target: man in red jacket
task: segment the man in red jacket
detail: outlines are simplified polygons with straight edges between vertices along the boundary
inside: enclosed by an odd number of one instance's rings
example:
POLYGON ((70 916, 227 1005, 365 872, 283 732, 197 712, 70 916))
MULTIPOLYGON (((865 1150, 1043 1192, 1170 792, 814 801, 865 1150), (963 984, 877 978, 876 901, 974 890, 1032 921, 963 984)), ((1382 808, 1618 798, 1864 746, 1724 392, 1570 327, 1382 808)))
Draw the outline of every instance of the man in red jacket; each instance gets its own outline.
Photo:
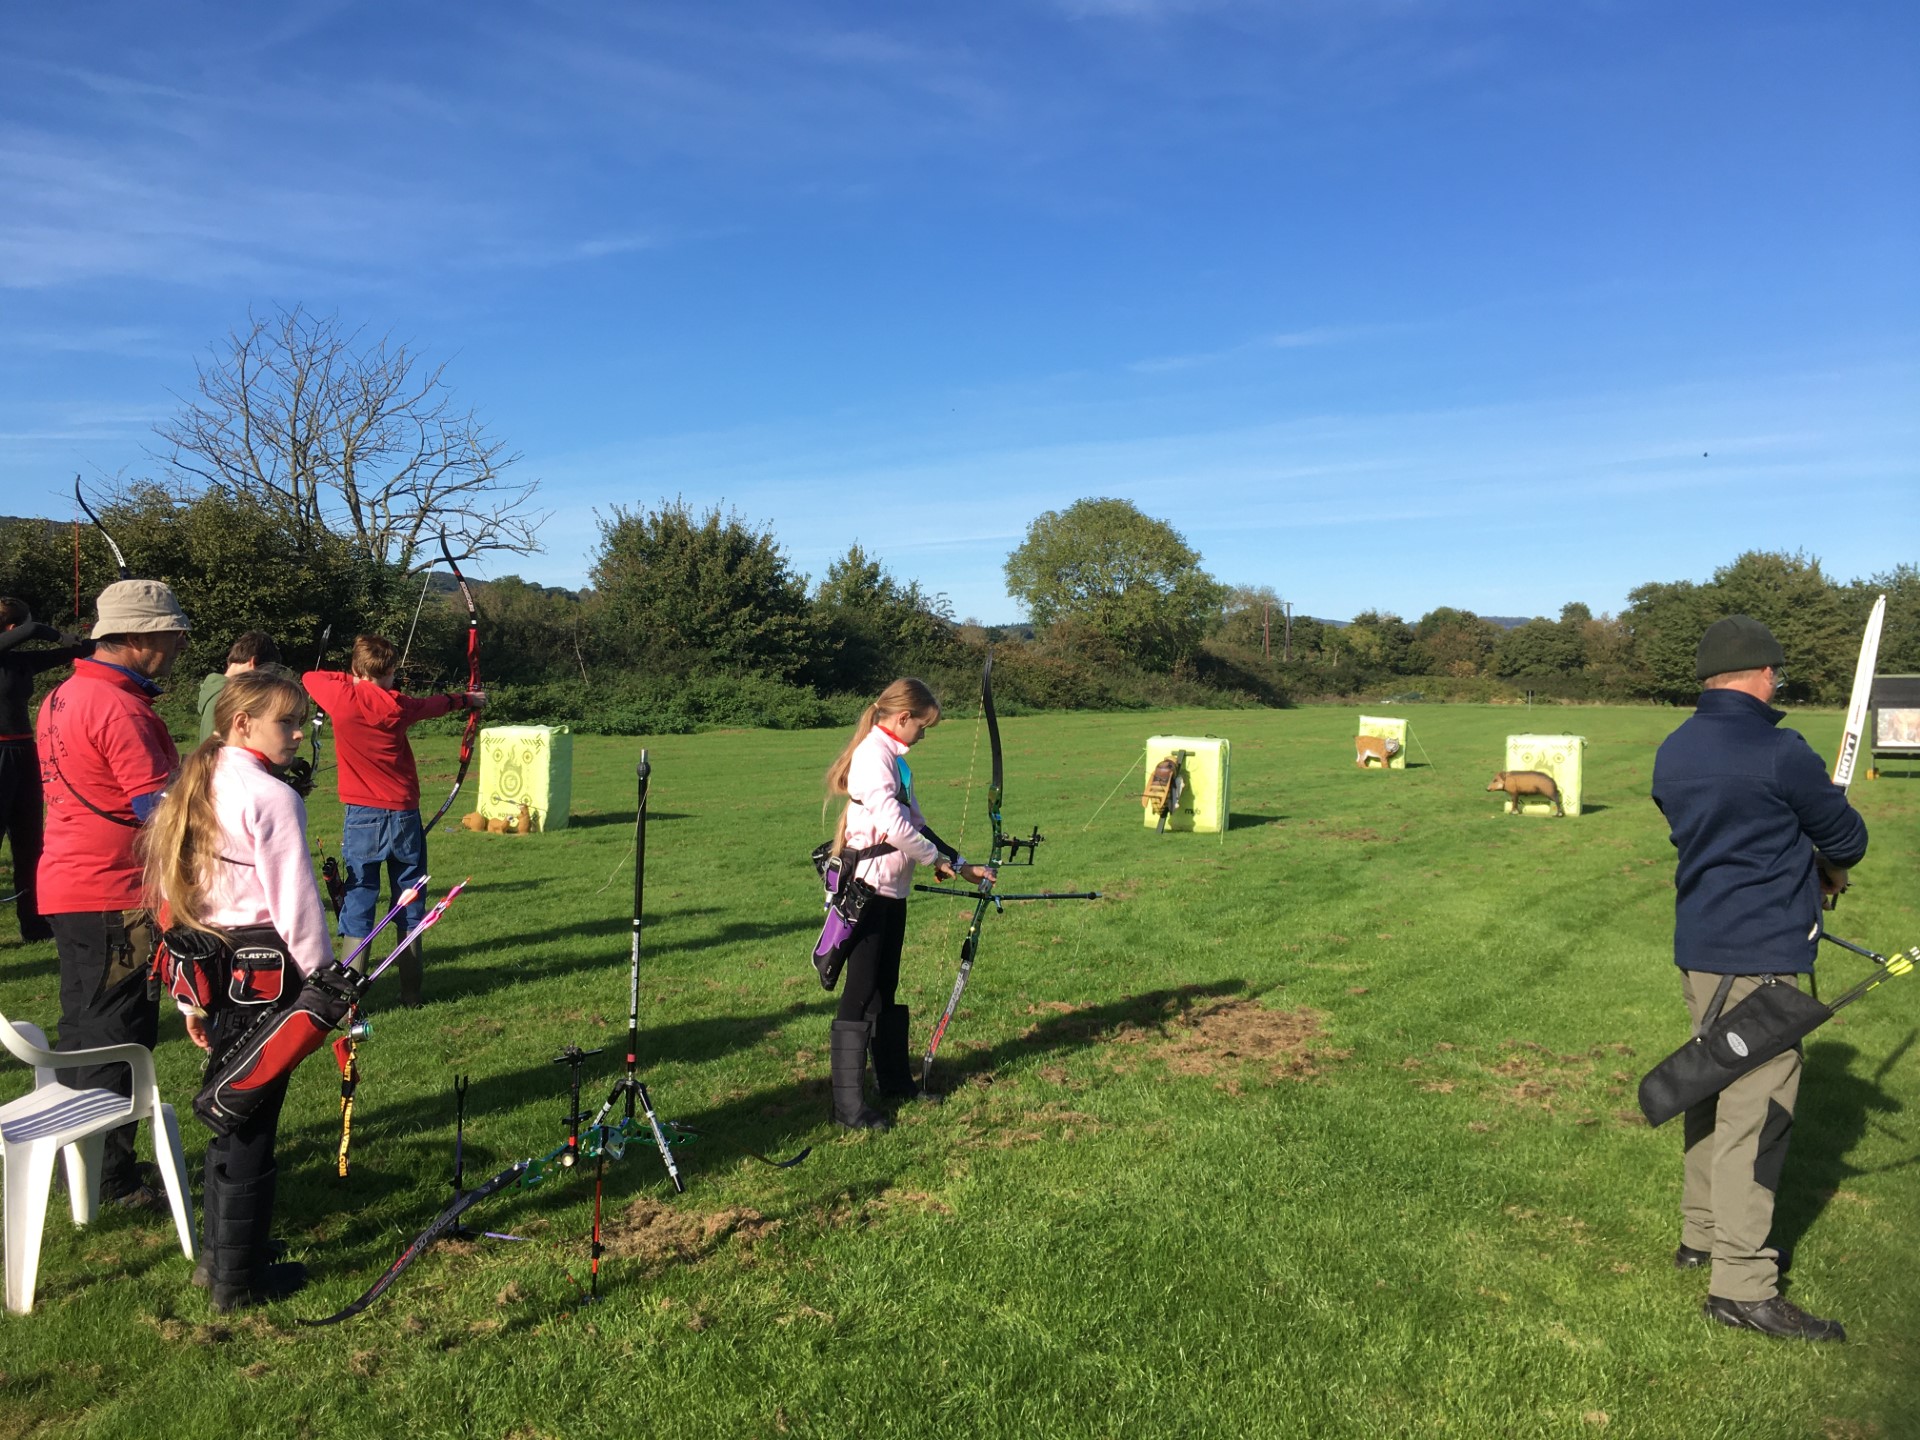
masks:
MULTIPOLYGON (((314 670, 303 675, 304 686, 334 727, 338 793, 346 811, 341 850, 347 889, 339 911, 339 935, 350 940, 365 936, 375 923, 382 863, 387 869, 393 899, 426 874, 425 836, 419 811, 420 789, 416 765, 406 732, 413 724, 461 709, 481 710, 486 700, 482 692, 414 698, 396 692, 396 648, 382 636, 357 636, 348 673, 314 670)), ((416 943, 398 962, 401 1004, 412 1009, 422 1003, 423 962, 416 943)), ((426 903, 420 899, 397 921, 403 933, 421 918, 426 903)))
MULTIPOLYGON (((74 674, 46 697, 37 716, 36 745, 48 816, 37 874, 40 907, 53 931, 60 964, 61 1015, 57 1050, 68 1051, 131 1042, 152 1047, 157 1040, 157 998, 148 992, 148 971, 156 939, 153 918, 143 906, 142 862, 135 848, 138 833, 179 766, 177 749, 153 705, 160 685, 186 647, 190 625, 170 587, 155 580, 123 580, 108 587, 98 597, 94 654, 74 661, 74 674)), ((156 1173, 136 1163, 132 1123, 108 1134, 102 1172, 102 1198, 133 1207, 165 1209, 156 1173)), ((130 1093, 131 1077, 126 1065, 83 1066, 58 1072, 66 1084, 130 1093)))

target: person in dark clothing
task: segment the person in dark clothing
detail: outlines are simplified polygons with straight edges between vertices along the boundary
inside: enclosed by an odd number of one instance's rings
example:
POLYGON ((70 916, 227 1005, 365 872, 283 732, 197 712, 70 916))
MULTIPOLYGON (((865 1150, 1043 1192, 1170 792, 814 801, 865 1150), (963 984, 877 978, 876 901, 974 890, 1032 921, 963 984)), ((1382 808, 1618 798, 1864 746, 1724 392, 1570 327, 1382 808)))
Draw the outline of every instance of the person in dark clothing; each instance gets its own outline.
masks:
MULTIPOLYGON (((1763 984, 1795 985, 1812 974, 1821 926, 1822 893, 1837 893, 1868 848, 1867 827, 1803 736, 1777 726, 1784 716, 1768 704, 1781 682, 1785 653, 1763 624, 1738 614, 1707 627, 1695 665, 1705 688, 1694 714, 1659 747, 1651 795, 1667 820, 1677 852, 1674 954, 1696 1034, 1763 984)), ((1768 1244, 1777 1189, 1788 1150, 1802 1062, 1797 1045, 1686 1112, 1682 1236, 1673 1261, 1680 1270, 1712 1265, 1705 1315, 1719 1323, 1783 1338, 1843 1341, 1843 1326, 1808 1314, 1778 1294, 1781 1254, 1768 1244)))
POLYGON ((92 653, 93 641, 74 641, 52 626, 34 620, 26 603, 13 597, 0 597, 0 835, 7 839, 11 853, 17 923, 23 942, 52 940, 54 931, 38 910, 36 872, 44 836, 43 799, 29 710, 36 679, 43 672, 92 653), (25 650, 19 647, 34 641, 55 642, 55 648, 25 650))

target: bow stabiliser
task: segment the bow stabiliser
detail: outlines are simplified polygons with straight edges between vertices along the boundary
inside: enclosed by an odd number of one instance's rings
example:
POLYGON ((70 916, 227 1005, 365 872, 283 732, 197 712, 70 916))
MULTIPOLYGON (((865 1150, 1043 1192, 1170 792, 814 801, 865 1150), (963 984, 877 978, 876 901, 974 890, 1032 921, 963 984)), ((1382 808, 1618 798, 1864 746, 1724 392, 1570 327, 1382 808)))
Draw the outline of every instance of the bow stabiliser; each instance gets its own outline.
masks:
MULTIPOLYGON (((468 673, 467 688, 470 692, 480 690, 480 669, 477 607, 470 587, 453 556, 444 529, 439 536, 440 548, 461 592, 468 613, 467 647, 468 673)), ((452 805, 459 794, 469 770, 481 713, 476 709, 469 709, 460 747, 458 769, 450 794, 423 827, 423 835, 431 831, 452 805)))
MULTIPOLYGON (((978 950, 984 917, 990 907, 1001 914, 1004 903, 1037 900, 1098 900, 1101 894, 1093 891, 996 894, 990 878, 973 890, 917 884, 913 887, 918 892, 975 900, 975 909, 961 945, 959 970, 947 1004, 931 1035, 923 1059, 920 1082, 923 1089, 928 1087, 935 1056, 967 985, 978 950)), ((981 704, 990 744, 990 779, 987 806, 993 836, 987 867, 994 871, 1004 865, 1034 865, 1038 846, 1045 838, 1035 825, 1028 836, 1006 835, 1002 812, 1004 785, 1003 751, 992 693, 993 654, 989 647, 982 671, 981 704), (1024 862, 1017 857, 1024 848, 1027 857, 1024 862)))
POLYGON ((76 474, 74 485, 74 494, 77 502, 95 528, 101 533, 115 561, 119 579, 124 581, 133 578, 125 556, 98 515, 87 502, 83 494, 81 477, 76 474))

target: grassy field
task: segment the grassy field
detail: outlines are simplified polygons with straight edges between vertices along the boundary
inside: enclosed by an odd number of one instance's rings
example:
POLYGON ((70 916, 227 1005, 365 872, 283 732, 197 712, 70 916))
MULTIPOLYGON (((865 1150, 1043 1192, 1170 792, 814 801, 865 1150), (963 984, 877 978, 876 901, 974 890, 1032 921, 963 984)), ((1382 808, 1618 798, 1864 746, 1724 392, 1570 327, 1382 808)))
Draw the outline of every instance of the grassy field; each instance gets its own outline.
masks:
MULTIPOLYGON (((1920 1287, 1918 981, 1889 984, 1813 1038, 1775 1237, 1796 1247, 1791 1297, 1849 1325, 1846 1347, 1794 1346, 1712 1328, 1699 1314, 1706 1279, 1669 1268, 1678 1233, 1679 1127, 1649 1131, 1633 1108, 1636 1077, 1686 1035, 1670 944, 1671 850, 1647 792, 1654 750, 1681 711, 1415 707, 1415 767, 1399 775, 1356 772, 1346 709, 1005 719, 1007 824, 1051 837, 1015 888, 1101 888, 1099 904, 1021 905, 989 917, 973 982, 941 1055, 949 1103, 911 1108, 891 1135, 845 1138, 824 1123, 829 1012, 805 958, 818 924, 806 853, 821 835, 818 779, 840 736, 751 732, 668 738, 655 743, 642 992, 643 1066, 663 1113, 767 1151, 816 1147, 797 1170, 767 1170, 711 1139, 681 1150, 689 1193, 675 1198, 651 1150, 635 1147, 608 1175, 609 1248, 598 1307, 580 1304, 591 1181, 573 1178, 499 1196, 473 1218, 533 1240, 440 1246, 366 1316, 328 1332, 293 1327, 354 1297, 449 1198, 454 1073, 469 1073, 469 1179, 561 1140, 564 1044, 605 1045, 589 1081, 602 1092, 617 1071, 625 1027, 634 741, 578 742, 572 827, 531 839, 436 831, 434 873, 475 882, 433 937, 426 1008, 379 1014, 363 1062, 354 1174, 336 1179, 337 1077, 323 1055, 298 1074, 282 1128, 282 1228, 317 1283, 293 1302, 229 1321, 211 1316, 165 1226, 116 1214, 79 1233, 54 1213, 33 1316, 0 1316, 0 1436, 771 1436, 1915 1436, 1920 1287), (1234 828, 1226 837, 1154 836, 1122 794, 1086 824, 1151 733, 1212 732, 1234 740, 1234 828), (1507 818, 1484 788, 1510 731, 1568 728, 1589 737, 1585 817, 1507 818)), ((1875 843, 1834 929, 1880 950, 1920 943, 1920 779, 1856 783, 1875 843)), ((986 742, 957 717, 913 753, 924 805, 941 832, 985 848, 986 742)), ((922 897, 914 904, 903 985, 918 1045, 949 990, 967 905, 922 897)), ((52 947, 0 944, 0 1009, 50 1024, 57 1010, 52 947)), ((166 1020, 161 1084, 184 1110, 198 1057, 166 1020)), ((436 803, 451 772, 451 741, 423 755, 436 803)), ((1865 970, 1836 950, 1822 971, 1829 994, 1865 970)), ((1837 715, 1792 720, 1830 754, 1837 715)), ((331 801, 313 811, 331 844, 340 818, 331 801)), ((195 1167, 205 1133, 186 1122, 195 1167)))

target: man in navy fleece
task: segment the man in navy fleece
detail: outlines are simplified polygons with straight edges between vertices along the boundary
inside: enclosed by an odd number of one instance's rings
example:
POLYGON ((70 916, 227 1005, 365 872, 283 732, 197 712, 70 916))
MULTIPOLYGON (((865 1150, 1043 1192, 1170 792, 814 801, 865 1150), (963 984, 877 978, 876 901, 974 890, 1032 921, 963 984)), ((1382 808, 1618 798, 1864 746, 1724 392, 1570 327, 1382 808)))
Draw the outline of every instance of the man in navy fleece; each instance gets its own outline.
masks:
MULTIPOLYGON (((1675 958, 1696 1033, 1765 983, 1794 984, 1812 973, 1821 925, 1822 894, 1844 887, 1846 870, 1867 853, 1867 827, 1800 733, 1777 727, 1784 714, 1768 705, 1783 679, 1784 652, 1767 627, 1749 617, 1735 614, 1708 627, 1700 643, 1695 671, 1705 687, 1695 713, 1662 744, 1655 760, 1652 795, 1667 820, 1677 852, 1675 958)), ((1808 1314, 1777 1293, 1782 1257, 1768 1243, 1777 1188, 1786 1157, 1802 1064, 1797 1045, 1686 1112, 1682 1237, 1673 1261, 1678 1269, 1712 1266, 1705 1314, 1719 1323, 1783 1338, 1843 1342, 1843 1326, 1808 1314)))

